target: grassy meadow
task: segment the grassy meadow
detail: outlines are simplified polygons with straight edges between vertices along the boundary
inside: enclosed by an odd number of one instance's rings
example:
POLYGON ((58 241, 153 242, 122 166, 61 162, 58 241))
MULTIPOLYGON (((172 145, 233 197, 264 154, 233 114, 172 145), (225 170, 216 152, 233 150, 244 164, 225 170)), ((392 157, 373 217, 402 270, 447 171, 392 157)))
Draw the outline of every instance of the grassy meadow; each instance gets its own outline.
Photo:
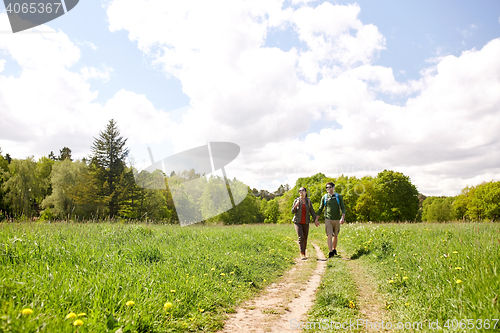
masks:
MULTIPOLYGON (((342 225, 339 237, 340 254, 354 260, 358 260, 366 268, 376 281, 379 292, 383 294, 386 300, 385 307, 392 323, 422 323, 422 331, 458 331, 463 332, 490 331, 500 331, 500 225, 493 223, 460 223, 426 224, 354 224, 342 225), (439 329, 428 328, 438 321, 439 329)), ((350 273, 345 270, 345 260, 334 259, 329 262, 317 303, 310 313, 310 320, 326 319, 341 322, 360 318, 356 307, 349 308, 350 301, 357 305, 357 300, 352 291, 352 281, 348 278, 350 273), (320 302, 325 297, 329 297, 333 300, 326 304, 320 302), (343 287, 338 285, 340 280, 344 281, 343 287), (327 279, 333 280, 328 284, 327 279)))
POLYGON ((180 227, 176 226, 103 224, 67 224, 24 223, 20 224, 0 224, 0 332, 129 332, 214 331, 222 327, 225 314, 234 311, 234 306, 243 299, 249 298, 291 266, 297 253, 293 226, 180 227))
MULTIPOLYGON (((292 266, 298 254, 295 231, 292 225, 250 225, 225 227, 193 226, 184 228, 166 225, 32 223, 4 224, 0 226, 0 332, 163 332, 216 331, 222 327, 225 318, 242 300, 250 298, 292 266)), ((392 322, 422 322, 424 332, 429 322, 438 321, 443 331, 500 331, 500 325, 493 320, 500 318, 500 225, 492 223, 451 223, 447 224, 350 224, 341 226, 339 249, 341 254, 355 260, 368 270, 376 282, 378 290, 387 300, 384 306, 392 322)), ((346 261, 337 258, 329 261, 317 295, 317 301, 309 313, 311 321, 329 320, 341 322, 360 318, 356 286, 346 261)), ((323 224, 319 229, 311 225, 308 251, 314 251, 310 242, 315 242, 327 253, 323 224)))

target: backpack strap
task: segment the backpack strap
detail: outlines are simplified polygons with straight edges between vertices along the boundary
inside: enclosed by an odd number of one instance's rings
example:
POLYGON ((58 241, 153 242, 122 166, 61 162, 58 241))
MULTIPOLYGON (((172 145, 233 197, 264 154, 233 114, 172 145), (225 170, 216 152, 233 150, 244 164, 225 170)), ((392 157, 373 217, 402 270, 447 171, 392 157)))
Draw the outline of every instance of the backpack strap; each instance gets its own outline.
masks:
MULTIPOLYGON (((340 206, 339 196, 338 193, 335 193, 335 197, 337 201, 337 202, 339 205, 340 206)), ((324 204, 326 207, 326 201, 327 203, 326 197, 327 199, 328 194, 325 194, 323 198, 324 200, 324 204)))

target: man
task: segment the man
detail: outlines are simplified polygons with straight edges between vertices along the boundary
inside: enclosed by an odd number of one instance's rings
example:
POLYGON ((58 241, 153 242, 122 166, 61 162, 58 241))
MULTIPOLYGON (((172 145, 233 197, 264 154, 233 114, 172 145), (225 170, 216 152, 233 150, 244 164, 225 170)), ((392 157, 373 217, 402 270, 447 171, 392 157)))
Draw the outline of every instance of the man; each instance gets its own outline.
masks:
POLYGON ((325 210, 325 228, 327 236, 327 240, 329 251, 329 258, 331 258, 337 254, 336 247, 341 224, 345 223, 345 206, 341 195, 334 192, 335 183, 329 182, 326 186, 327 193, 322 197, 319 209, 315 221, 315 225, 319 226, 318 219, 324 208, 325 210))

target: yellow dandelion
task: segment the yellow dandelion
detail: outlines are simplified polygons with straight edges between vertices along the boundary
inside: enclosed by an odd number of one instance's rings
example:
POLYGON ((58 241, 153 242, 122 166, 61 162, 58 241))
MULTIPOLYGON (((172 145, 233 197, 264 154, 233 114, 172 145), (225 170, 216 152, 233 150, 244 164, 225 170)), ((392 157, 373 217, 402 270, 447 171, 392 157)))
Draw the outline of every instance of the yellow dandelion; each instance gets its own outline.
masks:
POLYGON ((177 291, 175 290, 170 290, 171 293, 175 293, 177 291))
POLYGON ((77 316, 79 317, 86 316, 86 313, 79 313, 77 316))
POLYGON ((221 276, 225 276, 225 273, 220 273, 221 276))
POLYGON ((215 271, 215 268, 210 269, 213 271, 215 271))
POLYGON ((457 285, 458 284, 462 283, 462 280, 458 279, 456 281, 457 285))
POLYGON ((405 276, 401 279, 406 280, 408 280, 408 278, 409 277, 405 276))
POLYGON ((230 274, 234 274, 234 271, 233 271, 231 272, 230 273, 230 274))
POLYGON ((233 282, 232 281, 228 281, 229 284, 233 282))
POLYGON ((26 308, 21 311, 22 315, 29 315, 33 313, 33 310, 29 308, 26 308))
POLYGON ((405 306, 409 306, 410 304, 408 301, 406 304, 405 302, 405 306))
POLYGON ((164 305, 164 310, 168 310, 173 307, 173 304, 170 302, 166 302, 164 305))
POLYGON ((204 273, 204 276, 208 276, 208 274, 206 273, 204 273))
POLYGON ((74 313, 72 312, 68 314, 65 318, 66 319, 73 319, 77 317, 78 316, 74 313))
POLYGON ((458 254, 458 252, 456 251, 454 251, 451 253, 458 254))
POLYGON ((263 282, 266 282, 266 279, 264 279, 263 282))
POLYGON ((135 302, 131 300, 129 301, 128 301, 124 304, 127 306, 131 306, 135 305, 135 302))
POLYGON ((415 256, 417 256, 417 253, 412 254, 415 256))
POLYGON ((204 312, 204 309, 200 309, 202 308, 198 309, 200 313, 204 312))
POLYGON ((75 326, 81 326, 85 323, 80 319, 78 319, 74 321, 73 324, 75 326))
POLYGON ((389 280, 388 283, 390 284, 394 283, 394 280, 389 280))
POLYGON ((455 270, 461 270, 463 268, 459 267, 455 267, 455 270))
POLYGON ((349 308, 355 308, 356 305, 355 304, 353 301, 349 301, 349 308))

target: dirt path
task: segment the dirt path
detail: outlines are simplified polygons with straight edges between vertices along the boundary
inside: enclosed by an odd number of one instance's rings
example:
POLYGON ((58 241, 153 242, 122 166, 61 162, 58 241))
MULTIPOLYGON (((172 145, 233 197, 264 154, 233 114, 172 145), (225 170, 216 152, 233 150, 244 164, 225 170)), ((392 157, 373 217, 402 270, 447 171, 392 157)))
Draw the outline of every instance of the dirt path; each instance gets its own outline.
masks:
POLYGON ((348 263, 353 278, 358 290, 358 307, 359 307, 362 319, 368 322, 368 325, 365 324, 366 332, 387 332, 387 330, 383 330, 375 323, 388 322, 388 315, 383 305, 384 301, 382 295, 377 290, 377 286, 375 280, 365 267, 356 260, 349 260, 348 263))
POLYGON ((326 260, 322 252, 318 246, 312 243, 315 249, 315 253, 306 260, 297 260, 297 265, 286 273, 278 282, 272 284, 258 297, 248 301, 239 308, 230 317, 226 322, 224 329, 221 333, 244 332, 297 332, 290 328, 290 321, 294 319, 298 321, 305 321, 307 312, 314 303, 316 290, 320 283, 322 275, 326 267, 326 260))

